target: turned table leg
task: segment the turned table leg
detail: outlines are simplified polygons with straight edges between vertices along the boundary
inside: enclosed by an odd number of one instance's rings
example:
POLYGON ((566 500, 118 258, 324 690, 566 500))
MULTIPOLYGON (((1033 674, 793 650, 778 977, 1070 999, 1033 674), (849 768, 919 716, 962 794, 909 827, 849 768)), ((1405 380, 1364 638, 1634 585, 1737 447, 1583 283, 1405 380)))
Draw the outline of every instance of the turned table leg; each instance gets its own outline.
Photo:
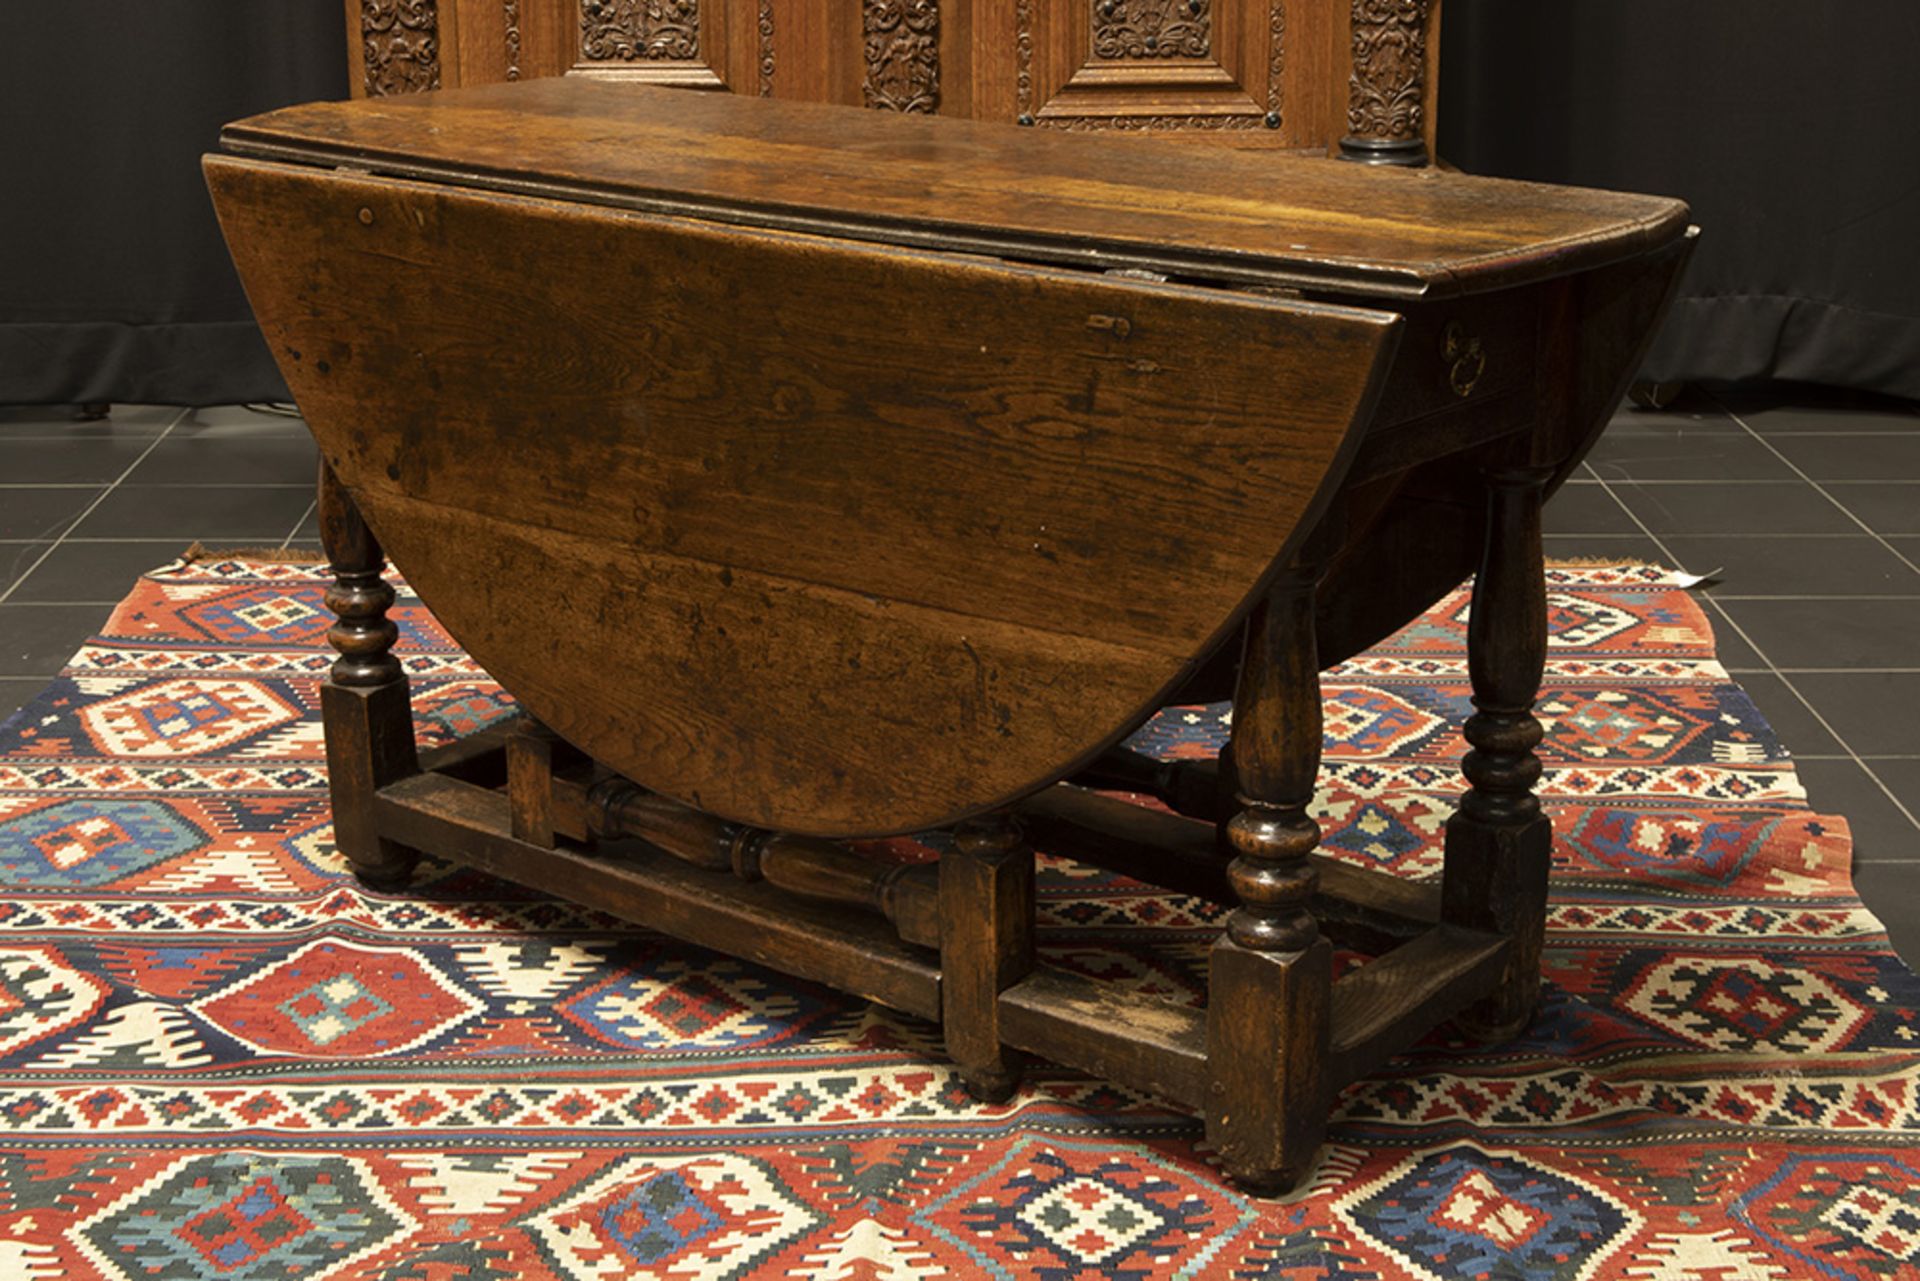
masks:
POLYGON ((1457 1019, 1463 1031, 1490 1041, 1511 1038, 1525 1027, 1537 1005, 1551 849, 1551 825, 1533 791, 1542 769, 1534 750, 1543 732, 1532 711, 1544 672, 1547 624, 1541 528, 1542 491, 1551 469, 1519 466, 1489 472, 1486 538, 1473 592, 1468 634, 1469 669, 1476 711, 1463 728, 1470 749, 1461 766, 1470 786, 1446 828, 1441 914, 1447 922, 1508 935, 1515 942, 1497 990, 1457 1019))
POLYGON ((1310 856, 1319 839, 1319 826, 1307 815, 1320 762, 1322 723, 1314 612, 1319 564, 1297 563, 1285 570, 1251 618, 1234 706, 1231 747, 1240 808, 1225 830, 1235 855, 1227 875, 1238 903, 1211 953, 1207 1023, 1208 1094, 1206 1132, 1232 1177, 1256 1191, 1285 1191, 1305 1175, 1324 1136, 1330 1097, 1323 1074, 1330 1037, 1331 947, 1308 908, 1318 880, 1310 856))
POLYGON ((992 813, 959 825, 953 848, 939 859, 942 1023, 946 1046, 971 1094, 985 1102, 1002 1102, 1019 1085, 1019 1053, 1003 1044, 1000 1034, 998 1007, 1000 993, 1027 975, 1034 967, 1034 858, 1015 821, 1005 813, 992 813))
POLYGON ((336 844, 362 883, 376 890, 393 890, 407 882, 419 853, 378 836, 373 807, 378 789, 418 771, 407 680, 391 650, 398 628, 386 615, 396 596, 382 577, 384 554, 354 502, 326 462, 321 462, 317 507, 322 536, 335 580, 325 599, 337 618, 327 637, 339 655, 321 692, 336 844))

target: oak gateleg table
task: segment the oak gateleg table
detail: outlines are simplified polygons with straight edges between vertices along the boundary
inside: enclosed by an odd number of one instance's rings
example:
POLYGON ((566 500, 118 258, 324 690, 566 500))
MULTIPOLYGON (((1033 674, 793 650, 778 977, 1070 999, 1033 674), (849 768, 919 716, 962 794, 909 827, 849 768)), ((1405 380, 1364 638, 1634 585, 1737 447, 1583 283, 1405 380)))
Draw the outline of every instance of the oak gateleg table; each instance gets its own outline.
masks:
POLYGON ((1007 1096, 1024 1051, 1085 1069, 1197 1110, 1229 1174, 1255 1190, 1286 1189, 1310 1167, 1334 1095, 1445 1020, 1487 1039, 1518 1032, 1537 1001, 1551 831, 1534 792, 1547 618, 1539 514, 1617 404, 1692 244, 1685 206, 1673 200, 1190 146, 562 79, 280 110, 230 126, 205 171, 252 305, 323 453, 320 504, 339 656, 322 696, 337 843, 366 885, 399 891, 422 850, 942 1023, 947 1052, 978 1097, 1007 1096), (1318 674, 1419 614, 1472 572, 1466 783, 1436 886, 1319 859, 1309 814, 1322 741, 1318 674), (1035 962, 1032 844, 1234 905, 1210 958, 1206 1009, 1187 1009, 1035 962), (385 557, 525 715, 433 753, 416 751, 385 557), (1161 764, 1118 746, 1162 706, 1232 696, 1232 740, 1219 761, 1161 764), (945 827, 956 836, 936 865, 867 862, 845 841, 945 827), (1336 939, 1374 958, 1334 981, 1336 939), (1116 788, 1157 794, 1173 813, 1114 798, 1116 788))

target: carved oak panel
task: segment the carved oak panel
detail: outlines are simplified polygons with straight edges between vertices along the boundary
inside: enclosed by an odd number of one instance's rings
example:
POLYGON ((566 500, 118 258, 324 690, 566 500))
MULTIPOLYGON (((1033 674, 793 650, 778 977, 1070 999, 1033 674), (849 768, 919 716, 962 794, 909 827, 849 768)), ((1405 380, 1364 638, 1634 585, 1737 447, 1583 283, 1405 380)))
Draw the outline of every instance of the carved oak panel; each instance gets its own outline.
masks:
POLYGON ((1277 131, 1283 124, 1283 78, 1288 16, 1284 0, 1018 0, 1014 10, 1017 112, 1023 123, 1066 129, 1104 128, 1277 131))
POLYGON ((1211 56, 1211 0, 1096 0, 1094 5, 1092 43, 1094 56, 1104 60, 1136 60, 1156 58, 1207 58, 1211 56))
POLYGON ((939 106, 939 0, 863 0, 864 73, 863 98, 868 107, 905 112, 936 112, 939 106))
POLYGON ((1351 158, 1419 164, 1431 139, 1439 0, 345 0, 356 94, 396 93, 566 72, 913 113, 953 114, 1071 130, 1132 130, 1220 136, 1230 145, 1322 151, 1337 142, 1351 158))
POLYGON ((582 58, 589 61, 691 61, 699 56, 699 0, 581 0, 582 58))
POLYGON ((362 52, 362 85, 365 97, 434 90, 441 85, 437 0, 359 0, 359 33, 362 52))
POLYGON ((580 45, 573 72, 692 87, 737 88, 728 77, 726 4, 721 0, 578 0, 580 45))

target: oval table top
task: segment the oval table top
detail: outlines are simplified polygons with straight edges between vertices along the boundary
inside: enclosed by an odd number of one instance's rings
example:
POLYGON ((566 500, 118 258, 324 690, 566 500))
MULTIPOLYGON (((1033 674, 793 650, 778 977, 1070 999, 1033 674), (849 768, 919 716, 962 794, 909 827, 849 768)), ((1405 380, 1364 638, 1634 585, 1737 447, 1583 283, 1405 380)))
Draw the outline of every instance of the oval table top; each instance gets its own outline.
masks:
POLYGON ((1686 230, 1686 205, 1659 197, 1475 177, 1436 168, 1377 167, 1154 138, 1058 133, 1009 125, 562 77, 400 96, 289 107, 229 125, 221 143, 231 153, 363 166, 375 172, 899 244, 951 248, 1093 268, 1136 267, 1171 275, 1379 295, 1435 297, 1523 283, 1631 257, 1686 230))

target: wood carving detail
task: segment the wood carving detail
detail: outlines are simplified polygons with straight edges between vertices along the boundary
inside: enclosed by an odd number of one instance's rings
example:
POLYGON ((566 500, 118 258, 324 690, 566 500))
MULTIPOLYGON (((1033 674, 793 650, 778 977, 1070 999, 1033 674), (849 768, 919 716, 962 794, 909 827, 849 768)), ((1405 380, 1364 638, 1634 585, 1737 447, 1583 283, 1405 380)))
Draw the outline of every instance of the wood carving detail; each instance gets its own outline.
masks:
POLYGON ((699 57, 699 0, 581 0, 582 56, 591 61, 688 61, 699 57))
POLYGON ((773 92, 773 78, 775 67, 773 0, 760 0, 757 18, 758 50, 758 90, 761 97, 771 97, 773 92))
POLYGON ((939 105, 938 0, 863 0, 863 24, 866 71, 863 87, 865 104, 871 108, 904 112, 935 113, 939 105))
POLYGON ((1102 59, 1205 58, 1211 56, 1211 0, 1095 0, 1092 12, 1094 56, 1102 59))
POLYGON ((520 65, 521 43, 519 0, 503 0, 503 14, 505 25, 506 80, 517 81, 521 75, 520 65))
POLYGON ((1259 115, 1238 114, 1202 115, 1114 115, 1043 117, 1035 121, 1040 127, 1072 131, 1248 130, 1265 127, 1265 120, 1259 115))
POLYGON ((364 87, 368 97, 425 91, 440 88, 437 0, 362 0, 360 13, 364 60, 364 87))
POLYGON ((1016 36, 1016 106, 1019 123, 1030 126, 1033 122, 1033 88, 1032 65, 1033 57, 1032 0, 1017 0, 1015 16, 1016 36))
POLYGON ((1285 44, 1285 0, 1271 0, 1269 31, 1269 57, 1267 98, 1268 114, 1265 125, 1276 130, 1282 126, 1282 85, 1285 44))
POLYGON ((1347 125, 1350 136, 1396 141, 1417 138, 1422 135, 1429 0, 1354 0, 1352 8, 1352 68, 1347 125))

